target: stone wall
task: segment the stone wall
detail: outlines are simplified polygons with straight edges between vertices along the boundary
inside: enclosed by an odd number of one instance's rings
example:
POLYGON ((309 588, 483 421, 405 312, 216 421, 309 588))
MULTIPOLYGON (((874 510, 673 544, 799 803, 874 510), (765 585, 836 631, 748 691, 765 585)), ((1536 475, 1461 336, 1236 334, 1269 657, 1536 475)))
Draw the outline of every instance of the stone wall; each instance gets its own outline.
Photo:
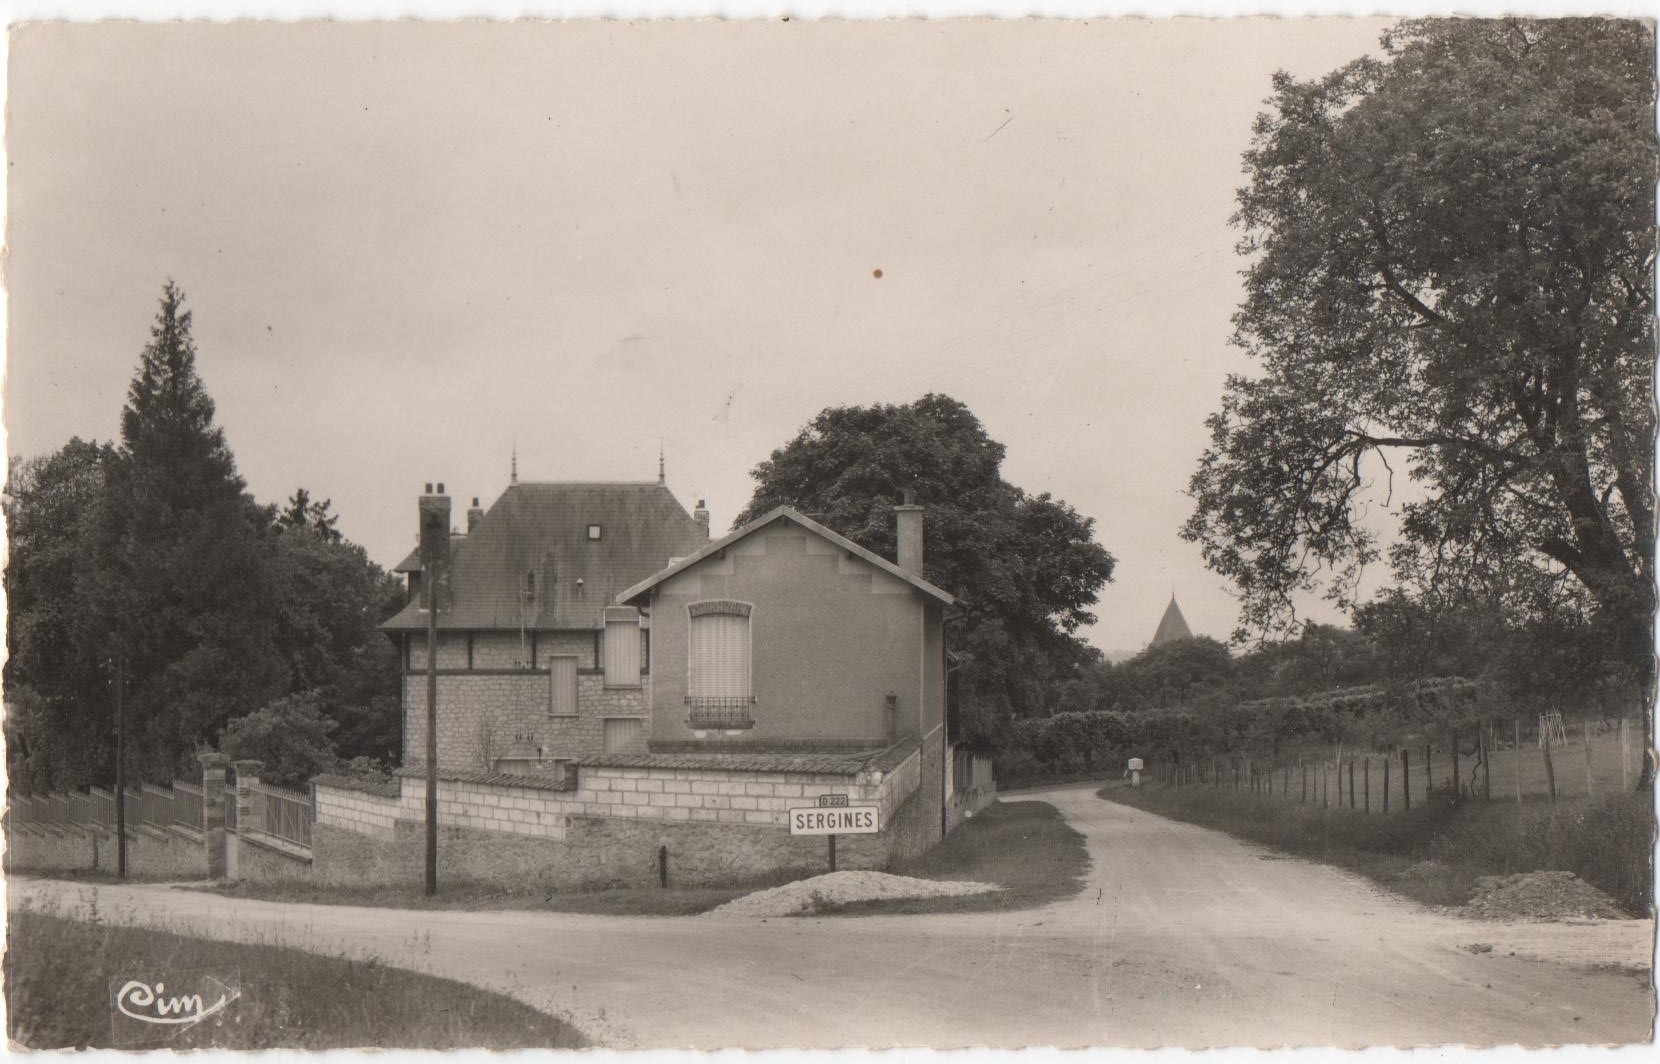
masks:
MULTIPOLYGON (((558 632, 537 635, 535 668, 527 668, 522 659, 530 648, 521 649, 516 635, 481 633, 474 637, 471 670, 468 665, 464 635, 446 635, 440 640, 438 690, 439 764, 445 768, 466 771, 492 771, 498 758, 525 758, 548 763, 601 754, 604 750, 604 721, 609 718, 650 718, 649 675, 636 687, 607 687, 595 661, 594 632, 558 632), (577 658, 577 714, 553 716, 549 663, 557 655, 577 658)), ((417 640, 411 651, 412 669, 403 675, 404 764, 424 761, 426 736, 425 640, 417 640)), ((615 753, 645 753, 645 734, 615 753)))
POLYGON ((234 848, 235 879, 258 881, 282 881, 313 879, 313 858, 305 855, 295 847, 285 845, 258 835, 242 833, 230 837, 226 843, 234 848))
MULTIPOLYGON (((8 871, 61 872, 95 870, 114 874, 120 864, 115 834, 95 828, 70 827, 60 831, 9 831, 5 866, 8 871)), ((207 877, 207 852, 201 836, 187 831, 140 828, 128 830, 128 876, 136 879, 171 880, 203 879, 207 877)))
POLYGON ((72 828, 61 832, 50 831, 8 830, 6 836, 5 870, 9 875, 14 871, 47 872, 63 872, 89 870, 96 867, 95 841, 91 833, 72 828))
POLYGON ((889 852, 894 859, 903 859, 920 855, 943 840, 942 824, 943 796, 946 749, 944 728, 940 728, 924 739, 918 754, 905 764, 915 767, 914 783, 904 794, 904 804, 884 824, 889 840, 889 852))
MULTIPOLYGON (((438 790, 439 826, 484 830, 506 835, 558 839, 565 837, 566 818, 575 809, 569 793, 530 788, 440 780, 438 790)), ((425 779, 405 778, 402 782, 401 804, 403 823, 425 824, 425 779)))
POLYGON ((315 812, 314 835, 316 826, 329 825, 366 835, 389 837, 393 832, 396 821, 405 812, 399 797, 370 793, 353 788, 332 785, 321 782, 313 782, 315 812))

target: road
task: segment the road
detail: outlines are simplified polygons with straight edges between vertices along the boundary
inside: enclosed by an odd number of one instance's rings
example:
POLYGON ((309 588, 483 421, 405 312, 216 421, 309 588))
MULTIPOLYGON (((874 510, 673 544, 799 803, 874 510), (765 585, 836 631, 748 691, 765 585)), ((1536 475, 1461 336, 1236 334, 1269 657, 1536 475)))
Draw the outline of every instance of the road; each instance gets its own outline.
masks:
POLYGON ((1029 912, 848 918, 613 917, 539 913, 387 910, 258 902, 174 889, 25 880, 10 883, 9 906, 84 912, 95 892, 100 918, 236 940, 278 942, 314 951, 362 955, 500 990, 571 1020, 600 1044, 620 1048, 1167 1046, 1539 1045, 1647 1041, 1654 1006, 1646 975, 1632 972, 1652 957, 1653 924, 1636 920, 1556 925, 1477 923, 1432 912, 1334 869, 1278 857, 1224 835, 1101 800, 1088 789, 1058 789, 1021 796, 1051 801, 1087 839, 1093 863, 1085 892, 1070 900, 1029 912))

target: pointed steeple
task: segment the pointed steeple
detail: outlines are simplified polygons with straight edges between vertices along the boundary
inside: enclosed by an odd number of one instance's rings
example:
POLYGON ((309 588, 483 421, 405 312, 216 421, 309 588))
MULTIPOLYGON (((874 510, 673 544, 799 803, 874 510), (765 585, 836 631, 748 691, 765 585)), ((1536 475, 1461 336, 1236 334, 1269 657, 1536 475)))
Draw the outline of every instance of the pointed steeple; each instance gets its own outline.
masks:
POLYGON ((516 440, 512 447, 512 453, 510 471, 510 485, 518 485, 516 440))
POLYGON ((1150 645, 1156 647, 1167 643, 1193 638, 1193 634, 1181 612, 1173 594, 1158 626, 1150 645))
POLYGON ((664 447, 660 440, 659 457, 659 465, 658 484, 661 486, 666 485, 666 465, 664 447))

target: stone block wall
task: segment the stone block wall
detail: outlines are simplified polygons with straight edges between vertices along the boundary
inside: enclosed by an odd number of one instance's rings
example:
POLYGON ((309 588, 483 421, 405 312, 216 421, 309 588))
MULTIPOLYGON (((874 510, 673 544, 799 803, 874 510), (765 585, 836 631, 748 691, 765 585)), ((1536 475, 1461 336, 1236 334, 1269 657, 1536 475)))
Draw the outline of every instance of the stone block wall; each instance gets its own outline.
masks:
MULTIPOLYGON (((439 826, 483 830, 505 835, 558 839, 565 837, 566 817, 574 810, 569 793, 530 788, 440 780, 438 790, 439 826)), ((426 788, 424 779, 406 778, 402 780, 401 808, 402 822, 424 825, 426 788)))
POLYGON ((589 817, 751 825, 787 832, 787 811, 794 806, 812 805, 819 794, 843 794, 856 803, 883 803, 883 784, 851 775, 737 772, 707 770, 583 767, 571 813, 589 817))
POLYGON ((295 847, 286 846, 244 833, 233 837, 227 842, 237 850, 233 859, 236 869, 235 878, 240 880, 263 881, 288 881, 313 879, 313 858, 304 855, 295 847))
POLYGON ((393 833, 396 822, 406 811, 397 796, 387 796, 316 782, 313 786, 315 810, 314 834, 317 826, 330 825, 365 835, 387 837, 393 833))
POLYGON ((915 765, 915 782, 905 796, 904 804, 897 809, 891 819, 883 820, 889 837, 889 849, 893 859, 903 859, 920 855, 943 840, 942 813, 944 806, 945 761, 947 754, 944 729, 940 728, 924 739, 919 752, 902 767, 915 765))
MULTIPOLYGON (((550 676, 544 673, 440 674, 437 681, 439 762, 442 767, 470 771, 489 770, 488 760, 505 753, 517 734, 545 733, 549 730, 550 676)), ((404 747, 406 764, 424 761, 426 745, 426 675, 411 673, 404 676, 404 747)))

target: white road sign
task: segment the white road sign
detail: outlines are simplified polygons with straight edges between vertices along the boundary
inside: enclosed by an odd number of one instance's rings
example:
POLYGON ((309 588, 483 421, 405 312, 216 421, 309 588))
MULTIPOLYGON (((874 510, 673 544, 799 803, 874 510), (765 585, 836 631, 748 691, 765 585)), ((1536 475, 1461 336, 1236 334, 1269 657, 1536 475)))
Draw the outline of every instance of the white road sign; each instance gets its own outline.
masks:
POLYGON ((788 810, 791 836, 804 835, 832 835, 879 833, 879 807, 875 805, 850 805, 838 808, 798 807, 788 810))

